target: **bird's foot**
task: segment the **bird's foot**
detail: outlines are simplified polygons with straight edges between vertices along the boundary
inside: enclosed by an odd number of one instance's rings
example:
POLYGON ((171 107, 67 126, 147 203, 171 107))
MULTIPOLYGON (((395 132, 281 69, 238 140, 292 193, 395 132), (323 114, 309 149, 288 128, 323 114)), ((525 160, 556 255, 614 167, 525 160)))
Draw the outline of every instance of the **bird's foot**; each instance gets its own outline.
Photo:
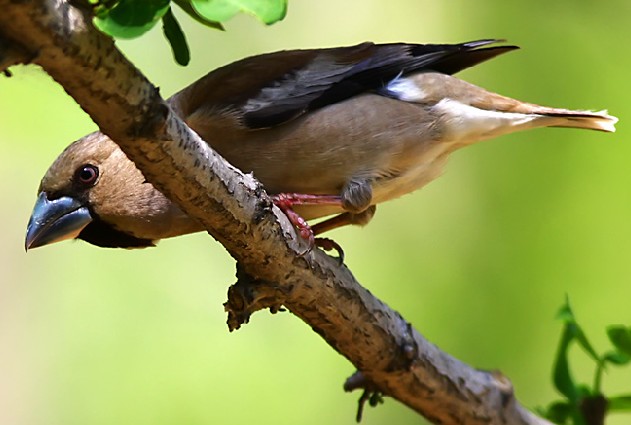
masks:
POLYGON ((294 205, 341 205, 341 197, 333 195, 313 195, 293 193, 282 193, 271 196, 274 204, 280 208, 297 230, 301 237, 308 242, 308 249, 302 255, 310 251, 316 246, 326 251, 335 250, 338 252, 338 257, 340 264, 344 262, 344 252, 340 245, 328 238, 315 238, 316 233, 311 227, 306 220, 293 210, 294 205))

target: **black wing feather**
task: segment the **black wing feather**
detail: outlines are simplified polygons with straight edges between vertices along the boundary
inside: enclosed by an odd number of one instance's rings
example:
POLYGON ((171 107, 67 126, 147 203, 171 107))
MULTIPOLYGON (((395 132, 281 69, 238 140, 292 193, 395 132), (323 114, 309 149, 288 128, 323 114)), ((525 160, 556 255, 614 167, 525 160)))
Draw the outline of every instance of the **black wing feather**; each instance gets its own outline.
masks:
POLYGON ((415 45, 402 43, 377 45, 367 43, 347 48, 324 51, 305 67, 285 75, 272 86, 263 88, 256 96, 247 100, 242 107, 244 123, 251 129, 273 127, 305 113, 349 98, 366 91, 378 89, 397 76, 425 70, 430 70, 447 74, 452 74, 492 58, 500 54, 518 48, 514 46, 503 46, 477 49, 500 40, 480 40, 472 42, 452 45, 438 44, 415 45))

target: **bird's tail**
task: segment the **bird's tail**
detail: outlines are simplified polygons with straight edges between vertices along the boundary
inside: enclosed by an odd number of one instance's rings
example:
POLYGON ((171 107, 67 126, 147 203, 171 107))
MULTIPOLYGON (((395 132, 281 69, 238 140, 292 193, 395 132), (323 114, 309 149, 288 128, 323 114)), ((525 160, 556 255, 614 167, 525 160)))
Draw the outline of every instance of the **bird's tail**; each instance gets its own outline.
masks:
POLYGON ((607 132, 615 132, 615 125, 618 121, 618 117, 610 116, 606 110, 591 112, 593 111, 571 110, 543 107, 536 105, 527 104, 525 109, 528 109, 528 113, 542 115, 542 120, 541 124, 545 126, 589 129, 607 132))
POLYGON ((408 78, 393 80, 387 87, 387 94, 400 100, 432 106, 433 110, 441 117, 445 127, 444 137, 460 141, 466 144, 518 131, 542 127, 567 127, 587 129, 609 132, 614 132, 618 119, 604 111, 595 112, 583 110, 575 110, 547 107, 514 99, 494 93, 451 76, 434 72, 418 73, 408 78))
POLYGON ((596 111, 563 109, 543 106, 514 99, 491 92, 465 82, 468 90, 463 90, 462 102, 485 111, 499 112, 500 121, 499 133, 509 132, 541 127, 561 127, 587 129, 608 132, 615 132, 615 125, 618 121, 617 117, 608 114, 606 110, 596 111))
POLYGON ((514 124, 520 129, 543 127, 559 127, 589 129, 607 132, 615 132, 615 125, 618 121, 617 117, 608 114, 608 110, 595 111, 566 109, 549 107, 521 101, 487 91, 467 83, 470 88, 475 87, 468 92, 468 97, 469 104, 486 110, 492 110, 505 113, 521 114, 525 117, 531 117, 531 120, 525 120, 517 119, 514 124))

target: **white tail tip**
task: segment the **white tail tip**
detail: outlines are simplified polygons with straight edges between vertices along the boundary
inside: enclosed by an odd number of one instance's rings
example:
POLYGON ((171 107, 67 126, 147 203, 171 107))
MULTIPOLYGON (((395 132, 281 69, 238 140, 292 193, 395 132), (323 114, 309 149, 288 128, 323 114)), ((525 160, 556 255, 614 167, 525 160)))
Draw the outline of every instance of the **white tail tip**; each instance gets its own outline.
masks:
POLYGON ((594 119, 594 123, 599 127, 598 130, 609 132, 616 132, 615 124, 620 120, 617 117, 609 115, 607 110, 603 110, 594 113, 594 115, 599 117, 594 119))

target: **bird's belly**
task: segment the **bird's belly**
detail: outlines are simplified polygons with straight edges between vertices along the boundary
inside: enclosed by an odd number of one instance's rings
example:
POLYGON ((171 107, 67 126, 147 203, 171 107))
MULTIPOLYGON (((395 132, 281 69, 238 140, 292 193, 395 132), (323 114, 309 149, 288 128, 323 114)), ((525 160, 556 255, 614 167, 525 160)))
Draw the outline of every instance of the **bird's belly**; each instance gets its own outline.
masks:
MULTIPOLYGON (((441 143, 430 149, 426 153, 422 155, 414 165, 405 169, 405 172, 392 176, 385 177, 375 180, 372 186, 373 193, 371 204, 373 205, 392 200, 419 189, 440 176, 447 162, 449 154, 457 149, 458 145, 447 143, 441 143)), ((337 214, 345 212, 341 207, 337 206, 321 205, 315 206, 311 205, 309 206, 296 206, 294 210, 307 220, 337 214)))
POLYGON ((419 189, 440 176, 448 159, 449 154, 459 147, 453 143, 438 143, 419 157, 414 164, 406 169, 403 173, 385 178, 376 180, 373 186, 373 199, 372 204, 375 204, 391 200, 419 189))

